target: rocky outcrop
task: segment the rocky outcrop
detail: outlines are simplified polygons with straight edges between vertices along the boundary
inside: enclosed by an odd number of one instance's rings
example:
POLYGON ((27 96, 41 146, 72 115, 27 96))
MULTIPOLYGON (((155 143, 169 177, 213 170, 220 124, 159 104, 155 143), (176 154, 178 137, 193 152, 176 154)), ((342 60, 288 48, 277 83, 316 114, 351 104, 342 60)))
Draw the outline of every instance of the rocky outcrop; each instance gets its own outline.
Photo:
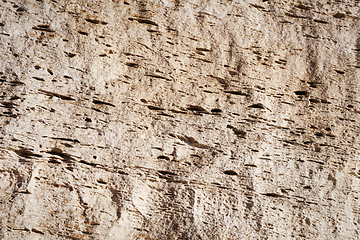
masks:
POLYGON ((68 0, 3 0, 0 4, 0 85, 0 121, 1 125, 0 146, 0 238, 5 239, 360 239, 360 165, 359 161, 360 81, 360 12, 358 0, 346 1, 212 0, 208 1, 132 0, 104 0, 90 1, 68 0))

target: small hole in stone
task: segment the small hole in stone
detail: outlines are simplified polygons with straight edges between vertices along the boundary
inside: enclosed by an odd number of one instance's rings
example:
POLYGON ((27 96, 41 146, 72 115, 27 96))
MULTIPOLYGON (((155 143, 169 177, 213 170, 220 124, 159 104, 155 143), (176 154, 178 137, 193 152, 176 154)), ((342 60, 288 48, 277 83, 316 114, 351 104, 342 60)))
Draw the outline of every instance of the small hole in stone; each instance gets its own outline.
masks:
POLYGON ((265 109, 265 107, 260 103, 256 104, 254 104, 249 106, 249 108, 256 108, 261 109, 265 109))
POLYGON ((108 184, 106 182, 100 179, 96 181, 99 183, 102 184, 108 184))
POLYGON ((344 74, 345 72, 344 71, 336 70, 335 71, 339 74, 344 74))
POLYGON ((223 172, 224 174, 231 175, 238 175, 235 171, 231 170, 227 170, 223 172))
POLYGON ((158 156, 157 159, 160 159, 169 161, 171 159, 169 157, 165 156, 158 156))
POLYGON ((307 96, 308 94, 308 92, 306 91, 295 91, 294 93, 299 96, 307 96))

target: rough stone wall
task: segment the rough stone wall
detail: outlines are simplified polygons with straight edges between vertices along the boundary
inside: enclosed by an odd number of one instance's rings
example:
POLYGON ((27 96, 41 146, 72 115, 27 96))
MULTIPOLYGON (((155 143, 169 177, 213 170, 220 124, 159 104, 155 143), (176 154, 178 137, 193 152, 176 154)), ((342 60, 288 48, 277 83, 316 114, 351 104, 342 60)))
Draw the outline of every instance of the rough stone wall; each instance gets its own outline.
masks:
POLYGON ((359 160, 360 80, 360 0, 301 1, 263 0, 152 0, 1 0, 0 5, 0 125, 0 239, 360 239, 360 164, 359 160))

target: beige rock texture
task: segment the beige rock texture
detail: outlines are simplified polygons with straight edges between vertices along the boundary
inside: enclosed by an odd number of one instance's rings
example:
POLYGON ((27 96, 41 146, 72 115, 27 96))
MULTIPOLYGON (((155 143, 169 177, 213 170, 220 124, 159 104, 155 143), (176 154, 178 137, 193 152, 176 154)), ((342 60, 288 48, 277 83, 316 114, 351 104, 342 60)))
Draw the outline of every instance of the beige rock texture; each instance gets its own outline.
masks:
POLYGON ((360 239, 360 91, 360 0, 288 0, 83 0, 0 0, 0 125, 0 239, 106 239, 110 240, 127 239, 360 239))

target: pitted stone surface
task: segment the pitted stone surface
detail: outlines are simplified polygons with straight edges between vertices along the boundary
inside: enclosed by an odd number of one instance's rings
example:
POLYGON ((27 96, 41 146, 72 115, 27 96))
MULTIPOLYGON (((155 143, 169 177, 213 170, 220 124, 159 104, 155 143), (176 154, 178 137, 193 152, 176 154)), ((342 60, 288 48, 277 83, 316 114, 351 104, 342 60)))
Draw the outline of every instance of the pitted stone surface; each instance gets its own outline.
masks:
POLYGON ((69 0, 1 0, 0 5, 0 125, 0 238, 7 239, 360 239, 360 145, 359 140, 360 126, 360 2, 356 0, 323 1, 237 0, 175 0, 113 0, 91 1, 69 0))

